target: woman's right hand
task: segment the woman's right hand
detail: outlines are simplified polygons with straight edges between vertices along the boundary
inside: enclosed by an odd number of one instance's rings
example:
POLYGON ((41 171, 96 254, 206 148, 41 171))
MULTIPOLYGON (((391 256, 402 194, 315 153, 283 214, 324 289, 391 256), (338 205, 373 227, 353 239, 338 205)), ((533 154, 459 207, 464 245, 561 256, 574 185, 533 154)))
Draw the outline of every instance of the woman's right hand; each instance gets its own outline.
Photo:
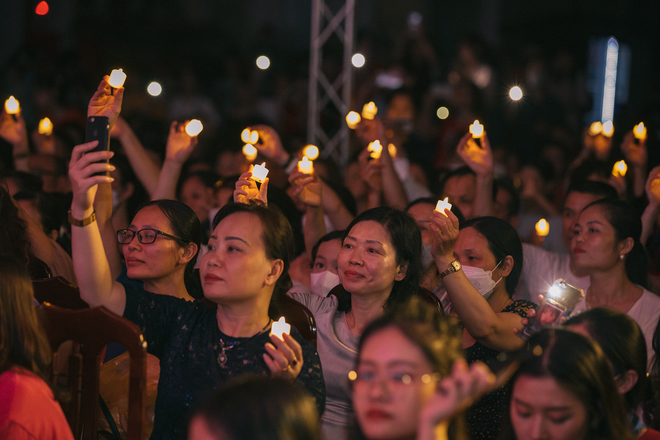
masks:
POLYGON ((114 180, 112 177, 105 175, 106 172, 114 170, 115 166, 105 162, 114 156, 114 152, 108 151, 90 152, 97 146, 98 140, 76 146, 73 150, 69 166, 69 177, 71 184, 73 195, 71 210, 73 218, 83 218, 88 217, 91 213, 98 183, 110 183, 114 180), (105 173, 102 175, 93 175, 96 173, 105 173))
POLYGON ((248 204, 252 200, 257 200, 267 206, 267 192, 269 180, 268 176, 262 184, 260 188, 258 188, 256 182, 252 177, 252 170, 254 166, 250 165, 250 170, 240 175, 239 180, 236 182, 233 196, 234 202, 248 204))
POLYGON ((302 203, 308 206, 315 207, 321 206, 322 202, 322 188, 321 183, 316 173, 310 174, 301 173, 298 169, 294 169, 289 175, 288 179, 293 189, 292 194, 295 197, 302 203))
POLYGON ((267 125, 258 125, 249 127, 250 130, 257 131, 259 135, 259 140, 260 142, 254 145, 258 150, 262 154, 267 158, 272 160, 282 166, 286 164, 290 157, 288 153, 285 151, 280 138, 276 130, 267 125))
POLYGON ((449 209, 445 209, 444 213, 438 212, 435 208, 431 215, 429 227, 433 234, 434 238, 433 244, 431 250, 432 254, 436 260, 441 259, 445 264, 454 260, 454 247, 459 235, 459 223, 458 219, 449 209))

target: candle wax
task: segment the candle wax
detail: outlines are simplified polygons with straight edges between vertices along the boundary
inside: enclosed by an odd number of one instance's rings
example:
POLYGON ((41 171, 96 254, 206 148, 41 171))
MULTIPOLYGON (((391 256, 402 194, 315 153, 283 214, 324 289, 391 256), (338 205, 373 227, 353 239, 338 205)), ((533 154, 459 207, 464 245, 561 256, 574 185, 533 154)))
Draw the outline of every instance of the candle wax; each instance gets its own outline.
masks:
POLYGON ((253 167, 252 174, 252 178, 256 181, 263 183, 265 180, 267 176, 269 171, 265 166, 265 162, 264 162, 260 165, 256 165, 253 167))

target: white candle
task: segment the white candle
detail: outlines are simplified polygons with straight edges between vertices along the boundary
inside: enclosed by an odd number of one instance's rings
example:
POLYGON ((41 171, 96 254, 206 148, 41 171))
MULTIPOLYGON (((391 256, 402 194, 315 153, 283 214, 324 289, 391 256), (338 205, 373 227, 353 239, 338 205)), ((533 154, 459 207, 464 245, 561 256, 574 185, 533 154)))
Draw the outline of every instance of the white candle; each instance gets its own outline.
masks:
POLYGON ((352 111, 347 114, 346 119, 347 124, 350 129, 355 129, 360 122, 361 121, 361 117, 357 112, 353 111, 352 111))
POLYGON ((382 152, 382 146, 378 140, 375 140, 368 145, 368 149, 371 153, 371 158, 375 159, 379 159, 382 152))
POLYGON ((264 162, 260 165, 255 165, 253 168, 252 172, 252 176, 254 180, 259 182, 262 183, 264 182, 267 176, 269 171, 265 166, 265 162, 264 162))
POLYGON ((303 151, 303 155, 312 161, 317 159, 319 155, 319 150, 317 146, 311 144, 304 147, 303 151))
POLYGON ((546 220, 546 219, 542 218, 536 223, 535 228, 536 232, 539 237, 544 237, 548 235, 549 233, 549 224, 546 220))
POLYGON ((362 116, 364 119, 373 120, 378 110, 374 102, 369 102, 363 106, 362 112, 362 116))
POLYGON ((203 127, 202 122, 196 119, 192 119, 186 126, 185 130, 188 135, 192 137, 197 136, 203 129, 203 127))
POLYGON ((615 177, 623 177, 626 175, 627 169, 627 165, 624 160, 623 160, 616 162, 613 168, 612 173, 615 177))
POLYGON ((298 167, 299 171, 305 174, 312 174, 313 172, 313 162, 308 159, 309 158, 305 156, 302 160, 298 162, 298 167))
POLYGON ((20 111, 20 105, 18 100, 12 96, 10 96, 5 102, 5 109, 7 113, 11 115, 16 114, 20 111))
POLYGON ((277 322, 273 322, 271 329, 270 335, 274 335, 283 340, 283 333, 290 334, 291 325, 286 322, 283 316, 277 322))
POLYGON ((634 130, 634 135, 636 139, 643 140, 645 139, 647 134, 647 130, 643 122, 641 122, 637 125, 635 125, 634 130))
POLYGON ((122 69, 116 69, 111 72, 108 82, 109 85, 114 88, 118 88, 122 87, 126 79, 126 75, 123 71, 122 69))
POLYGON ((484 126, 481 124, 476 119, 472 125, 470 125, 469 130, 472 135, 473 138, 481 138, 483 135, 484 130, 484 126))
POLYGON ((255 160, 257 156, 258 152, 256 148, 251 144, 250 145, 249 143, 244 145, 242 151, 248 161, 251 162, 255 160))
POLYGON ((439 200, 437 203, 435 210, 445 215, 446 215, 445 210, 446 209, 447 209, 451 210, 452 206, 453 205, 448 202, 448 197, 444 197, 446 198, 443 200, 439 200))
POLYGON ((51 136, 53 129, 53 125, 49 118, 45 118, 41 119, 38 126, 38 132, 47 136, 51 136))

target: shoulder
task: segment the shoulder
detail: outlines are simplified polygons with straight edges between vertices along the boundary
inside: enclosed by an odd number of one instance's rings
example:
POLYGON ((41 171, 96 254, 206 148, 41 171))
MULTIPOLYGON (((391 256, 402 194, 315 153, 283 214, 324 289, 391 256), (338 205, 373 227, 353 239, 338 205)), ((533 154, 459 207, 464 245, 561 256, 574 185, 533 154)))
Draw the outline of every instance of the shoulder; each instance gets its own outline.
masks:
POLYGON ((524 317, 528 316, 527 315, 527 311, 531 309, 536 309, 537 305, 533 302, 520 299, 522 300, 517 300, 510 304, 502 310, 503 313, 507 312, 510 313, 514 313, 524 317))
POLYGON ((334 295, 330 295, 327 297, 323 297, 310 293, 303 293, 289 292, 288 296, 306 306, 318 321, 320 315, 321 316, 327 314, 333 314, 337 311, 338 305, 338 298, 334 295))

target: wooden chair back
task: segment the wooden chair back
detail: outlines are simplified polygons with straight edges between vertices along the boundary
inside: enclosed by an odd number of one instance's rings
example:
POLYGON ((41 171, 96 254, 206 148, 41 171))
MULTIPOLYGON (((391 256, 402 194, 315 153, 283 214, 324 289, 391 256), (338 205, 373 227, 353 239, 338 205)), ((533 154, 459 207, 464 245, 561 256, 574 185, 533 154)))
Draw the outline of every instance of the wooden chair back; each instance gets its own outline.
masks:
POLYGON ((311 311, 304 305, 286 295, 280 299, 280 304, 279 304, 281 312, 287 322, 296 327, 303 337, 304 338, 316 346, 317 342, 317 329, 314 317, 311 311))
POLYGON ((67 386, 71 399, 64 409, 75 439, 96 440, 99 415, 99 379, 101 360, 100 356, 103 349, 109 342, 119 342, 126 348, 131 358, 129 378, 128 440, 141 440, 142 423, 144 414, 144 397, 146 382, 146 342, 139 327, 126 319, 114 314, 103 307, 91 308, 80 310, 66 310, 45 302, 36 311, 54 353, 64 341, 72 340, 80 344, 79 353, 70 356, 67 386))
MULTIPOLYGON (((442 314, 444 314, 444 309, 440 300, 433 292, 425 288, 420 286, 419 289, 419 294, 422 300, 430 305, 436 308, 442 314)), ((341 284, 340 284, 331 289, 328 295, 335 295, 339 300, 348 293, 341 284)))
POLYGON ((35 299, 40 303, 47 302, 56 306, 73 310, 86 309, 90 307, 81 299, 79 290, 74 286, 68 282, 65 278, 59 276, 46 279, 33 279, 32 283, 35 299))

